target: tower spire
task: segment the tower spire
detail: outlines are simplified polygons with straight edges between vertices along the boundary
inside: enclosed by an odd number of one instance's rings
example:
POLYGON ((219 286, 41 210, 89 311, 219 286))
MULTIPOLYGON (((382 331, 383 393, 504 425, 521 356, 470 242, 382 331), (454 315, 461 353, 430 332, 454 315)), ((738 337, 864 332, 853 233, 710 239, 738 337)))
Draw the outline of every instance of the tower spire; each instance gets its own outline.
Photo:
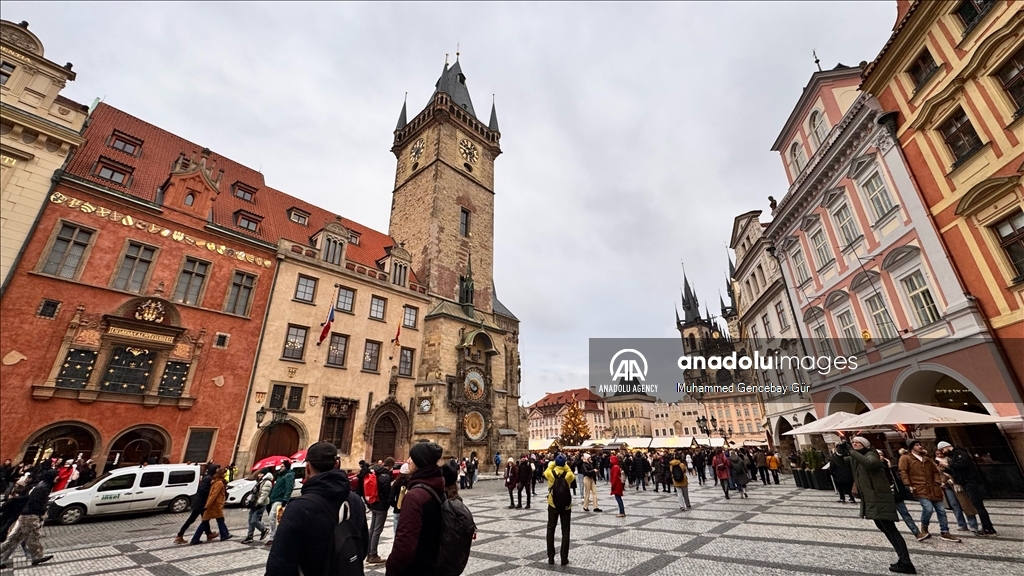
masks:
POLYGON ((493 131, 499 131, 498 122, 496 114, 495 96, 496 95, 492 94, 492 109, 490 114, 490 118, 488 128, 493 131))
POLYGON ((398 122, 395 130, 397 131, 403 129, 407 124, 407 98, 408 92, 406 92, 405 97, 398 122))

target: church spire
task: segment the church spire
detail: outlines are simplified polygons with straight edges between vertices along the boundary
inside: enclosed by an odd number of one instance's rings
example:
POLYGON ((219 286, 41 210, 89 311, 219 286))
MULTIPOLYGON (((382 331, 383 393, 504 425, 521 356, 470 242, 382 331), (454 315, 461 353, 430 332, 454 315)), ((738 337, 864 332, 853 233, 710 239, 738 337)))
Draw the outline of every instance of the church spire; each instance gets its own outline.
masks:
POLYGON ((406 99, 404 100, 399 119, 397 124, 396 131, 400 130, 407 125, 407 91, 406 94, 406 99))
POLYGON ((488 128, 493 131, 499 131, 498 123, 496 113, 496 108, 494 100, 494 96, 492 94, 492 109, 490 114, 490 118, 488 128))
POLYGON ((689 323, 694 321, 700 319, 699 304, 684 272, 684 283, 682 301, 684 316, 684 323, 689 323))
POLYGON ((466 83, 466 77, 462 71, 460 62, 457 60, 454 64, 449 67, 446 59, 445 66, 440 77, 435 85, 435 91, 431 98, 433 99, 438 93, 445 93, 451 98, 452 102, 465 110, 475 117, 476 115, 466 83))
POLYGON ((727 249, 728 268, 729 272, 729 279, 735 278, 736 272, 734 263, 732 258, 730 254, 729 255, 727 249))

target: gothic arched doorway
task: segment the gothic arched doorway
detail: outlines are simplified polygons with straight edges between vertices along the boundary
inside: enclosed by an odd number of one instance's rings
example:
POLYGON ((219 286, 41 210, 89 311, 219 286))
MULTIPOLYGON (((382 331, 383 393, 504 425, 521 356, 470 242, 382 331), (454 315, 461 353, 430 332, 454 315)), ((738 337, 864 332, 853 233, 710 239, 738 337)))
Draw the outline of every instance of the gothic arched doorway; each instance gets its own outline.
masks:
POLYGON ((255 454, 254 463, 269 456, 290 456, 299 450, 299 433, 294 426, 287 422, 284 422, 263 430, 260 436, 255 454))
POLYGON ((22 462, 26 464, 35 464, 45 458, 54 457, 65 458, 76 458, 79 454, 86 459, 91 459, 96 443, 96 437, 86 428, 76 423, 68 423, 51 427, 36 434, 31 440, 26 448, 22 462))
POLYGON ((384 459, 388 457, 394 457, 395 447, 397 437, 398 427, 391 415, 385 414, 380 417, 374 427, 372 443, 372 450, 371 461, 376 462, 384 459))
POLYGON ((114 442, 107 457, 107 469, 123 466, 159 463, 168 447, 167 436, 161 430, 151 427, 140 427, 122 433, 114 442))

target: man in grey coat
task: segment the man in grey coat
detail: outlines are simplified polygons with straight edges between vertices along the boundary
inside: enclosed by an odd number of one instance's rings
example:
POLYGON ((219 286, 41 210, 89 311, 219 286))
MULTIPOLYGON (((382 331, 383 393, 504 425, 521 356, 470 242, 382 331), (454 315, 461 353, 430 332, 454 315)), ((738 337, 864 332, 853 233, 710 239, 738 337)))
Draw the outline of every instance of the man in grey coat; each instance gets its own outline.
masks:
POLYGON ((873 520, 876 526, 888 539, 898 556, 898 562, 890 565, 889 570, 897 573, 916 574, 916 570, 911 561, 906 543, 896 526, 897 514, 895 499, 881 460, 867 439, 857 436, 852 439, 852 448, 849 452, 853 476, 861 496, 861 517, 873 520))

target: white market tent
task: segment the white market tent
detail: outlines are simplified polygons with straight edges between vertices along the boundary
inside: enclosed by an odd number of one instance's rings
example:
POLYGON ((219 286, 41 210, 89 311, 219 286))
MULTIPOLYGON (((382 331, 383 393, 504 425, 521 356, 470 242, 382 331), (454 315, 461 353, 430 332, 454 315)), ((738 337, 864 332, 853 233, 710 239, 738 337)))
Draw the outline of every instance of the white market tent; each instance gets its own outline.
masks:
POLYGON ((632 450, 638 450, 636 449, 644 450, 650 447, 651 442, 653 441, 653 437, 624 437, 620 438, 616 438, 615 442, 622 444, 632 450))
POLYGON ((809 434, 815 433, 819 434, 835 430, 834 426, 838 425, 847 420, 858 416, 849 412, 840 411, 824 417, 820 419, 782 434, 786 436, 809 434))
POLYGON ((548 438, 550 439, 530 439, 528 446, 530 452, 535 452, 546 451, 553 446, 557 446, 557 440, 548 438))
POLYGON ((991 424, 1022 421, 1020 417, 1006 417, 994 416, 913 403, 895 402, 856 417, 834 424, 830 429, 837 430, 863 430, 880 427, 896 427, 900 425, 920 427, 978 424, 991 424))
POLYGON ((662 448, 677 448, 688 447, 690 443, 684 443, 685 438, 676 436, 667 436, 663 437, 655 437, 648 447, 657 449, 662 448))

